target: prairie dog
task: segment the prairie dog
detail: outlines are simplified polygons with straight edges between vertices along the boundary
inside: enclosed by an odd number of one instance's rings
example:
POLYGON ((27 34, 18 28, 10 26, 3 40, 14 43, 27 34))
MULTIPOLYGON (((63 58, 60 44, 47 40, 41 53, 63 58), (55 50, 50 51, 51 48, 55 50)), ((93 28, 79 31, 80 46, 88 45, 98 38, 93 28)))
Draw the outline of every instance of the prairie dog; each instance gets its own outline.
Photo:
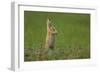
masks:
POLYGON ((47 32, 46 37, 45 48, 48 48, 53 49, 55 46, 55 39, 57 32, 57 31, 52 23, 50 19, 47 19, 47 32))

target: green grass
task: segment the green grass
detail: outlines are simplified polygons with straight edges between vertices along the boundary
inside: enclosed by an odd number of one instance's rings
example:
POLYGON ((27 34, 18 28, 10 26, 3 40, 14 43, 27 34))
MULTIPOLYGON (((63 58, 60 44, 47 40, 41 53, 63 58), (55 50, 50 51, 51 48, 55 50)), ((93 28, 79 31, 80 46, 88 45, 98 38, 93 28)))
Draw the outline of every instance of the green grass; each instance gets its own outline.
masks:
POLYGON ((90 58, 90 14, 86 14, 72 13, 64 13, 48 12, 39 12, 29 11, 25 11, 24 14, 24 49, 24 60, 27 61, 45 60, 54 60, 71 59, 77 59, 90 58), (45 43, 46 33, 46 21, 48 17, 52 19, 52 21, 55 25, 56 29, 57 29, 58 33, 56 37, 56 44, 54 45, 57 47, 53 50, 49 49, 44 49, 43 47, 45 43))

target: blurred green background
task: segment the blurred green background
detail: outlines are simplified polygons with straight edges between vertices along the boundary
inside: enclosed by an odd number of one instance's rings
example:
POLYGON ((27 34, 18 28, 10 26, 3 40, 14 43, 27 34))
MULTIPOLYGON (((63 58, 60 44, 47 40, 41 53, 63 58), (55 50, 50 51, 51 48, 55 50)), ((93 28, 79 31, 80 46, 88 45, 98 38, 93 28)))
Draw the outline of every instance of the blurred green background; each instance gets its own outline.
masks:
MULTIPOLYGON (((57 36, 56 37, 56 41, 55 45, 56 47, 55 49, 53 52, 52 50, 48 50, 49 53, 51 53, 51 55, 49 59, 50 60, 53 59, 51 60, 62 59, 74 59, 79 58, 77 59, 86 58, 90 58, 90 14, 76 13, 66 13, 50 12, 44 12, 28 11, 24 11, 24 50, 25 48, 24 53, 24 59, 25 61, 42 60, 48 60, 47 58, 40 59, 38 58, 37 60, 36 55, 34 52, 38 49, 39 53, 40 52, 42 51, 39 51, 39 47, 40 49, 42 45, 43 47, 45 43, 46 33, 46 24, 47 18, 51 18, 52 21, 55 25, 55 27, 58 32, 57 36), (54 56, 53 58, 51 57, 55 55, 54 51, 57 53, 56 54, 56 59, 54 56), (80 52, 79 54, 76 52, 80 52), (78 57, 74 56, 77 55, 78 57), (63 51, 63 53, 60 52, 63 51), (57 54, 58 51, 59 54, 57 54), (62 55, 61 54, 65 54, 63 55, 62 55), (67 53, 67 57, 66 55, 67 53), (60 57, 60 55, 62 56, 60 57), (52 52, 49 52, 50 51, 52 52)), ((49 54, 47 53, 44 55, 48 55, 49 54)), ((50 56, 46 56, 48 57, 50 56)))

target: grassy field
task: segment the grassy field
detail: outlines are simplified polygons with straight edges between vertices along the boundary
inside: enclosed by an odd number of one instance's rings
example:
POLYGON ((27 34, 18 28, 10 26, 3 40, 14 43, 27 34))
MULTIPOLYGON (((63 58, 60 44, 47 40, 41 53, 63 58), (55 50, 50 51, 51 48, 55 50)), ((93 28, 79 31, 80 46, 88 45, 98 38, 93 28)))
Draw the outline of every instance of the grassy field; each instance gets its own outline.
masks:
POLYGON ((26 11, 24 13, 24 61, 34 61, 51 60, 55 60, 72 59, 83 59, 90 58, 90 14, 86 14, 72 13, 65 13, 43 12, 26 11), (50 49, 44 49, 43 47, 45 43, 46 33, 46 24, 47 18, 51 18, 53 23, 54 23, 56 28, 58 32, 58 33, 56 37, 56 42, 55 44, 56 48, 52 50, 50 49))

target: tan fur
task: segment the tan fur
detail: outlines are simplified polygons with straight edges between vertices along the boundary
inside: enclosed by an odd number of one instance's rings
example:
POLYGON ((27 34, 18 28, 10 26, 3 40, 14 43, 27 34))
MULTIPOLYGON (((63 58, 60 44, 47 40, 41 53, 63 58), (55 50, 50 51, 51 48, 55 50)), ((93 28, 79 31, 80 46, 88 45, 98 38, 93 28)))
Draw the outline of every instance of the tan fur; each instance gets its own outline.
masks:
POLYGON ((55 37, 57 33, 57 31, 52 23, 50 19, 47 19, 47 33, 46 37, 45 48, 54 48, 55 46, 55 37))

